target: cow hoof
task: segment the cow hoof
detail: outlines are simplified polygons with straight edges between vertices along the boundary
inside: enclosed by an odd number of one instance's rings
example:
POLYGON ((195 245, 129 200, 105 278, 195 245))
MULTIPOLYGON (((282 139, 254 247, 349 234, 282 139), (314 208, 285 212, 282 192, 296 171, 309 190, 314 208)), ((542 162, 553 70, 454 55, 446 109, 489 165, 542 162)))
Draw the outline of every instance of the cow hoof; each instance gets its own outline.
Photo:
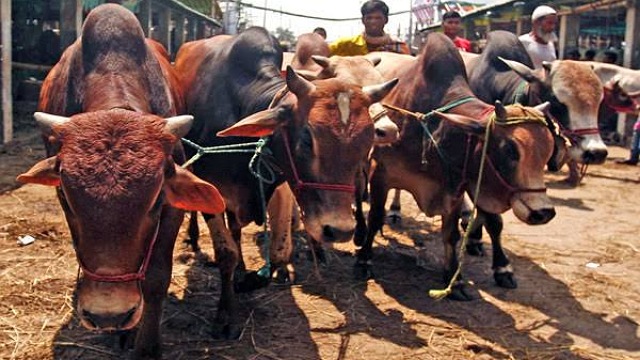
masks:
POLYGON ((375 278, 372 268, 372 263, 369 259, 369 261, 357 261, 353 268, 354 274, 354 278, 358 281, 366 281, 375 278))
POLYGON ((396 210, 388 210, 386 218, 387 216, 388 223, 393 224, 400 224, 402 221, 402 217, 400 212, 396 210))
POLYGON ((354 237, 354 245, 360 247, 364 244, 367 233, 367 229, 366 226, 363 226, 357 225, 355 230, 354 237))
POLYGON ((253 291, 265 287, 270 283, 270 278, 259 275, 256 271, 246 272, 243 279, 234 283, 234 289, 236 293, 245 293, 253 291))
POLYGON ((470 301, 478 298, 478 294, 465 282, 460 282, 453 286, 451 292, 447 297, 452 300, 459 301, 470 301))
POLYGON ((514 289, 518 287, 517 282, 513 273, 511 272, 507 272, 497 273, 498 272, 494 273, 494 279, 499 287, 510 289, 514 289))
POLYGON ((289 271, 287 268, 283 267, 279 267, 274 271, 274 275, 272 278, 274 283, 278 285, 289 285, 294 284, 295 280, 295 276, 293 271, 289 271))
POLYGON ((466 246, 466 250, 467 254, 473 256, 482 257, 485 255, 483 243, 479 241, 474 241, 473 239, 469 239, 469 241, 466 246))

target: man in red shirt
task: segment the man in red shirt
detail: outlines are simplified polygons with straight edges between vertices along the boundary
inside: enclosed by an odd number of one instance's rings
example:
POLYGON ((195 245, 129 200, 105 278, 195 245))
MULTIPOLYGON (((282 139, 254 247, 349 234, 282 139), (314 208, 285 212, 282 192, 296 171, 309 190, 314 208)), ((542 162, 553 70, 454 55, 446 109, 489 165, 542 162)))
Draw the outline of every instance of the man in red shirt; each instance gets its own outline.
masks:
POLYGON ((458 12, 454 11, 449 11, 444 13, 442 17, 442 25, 444 33, 447 36, 452 40, 457 48, 463 51, 471 52, 471 42, 463 37, 458 36, 461 29, 461 16, 458 12))

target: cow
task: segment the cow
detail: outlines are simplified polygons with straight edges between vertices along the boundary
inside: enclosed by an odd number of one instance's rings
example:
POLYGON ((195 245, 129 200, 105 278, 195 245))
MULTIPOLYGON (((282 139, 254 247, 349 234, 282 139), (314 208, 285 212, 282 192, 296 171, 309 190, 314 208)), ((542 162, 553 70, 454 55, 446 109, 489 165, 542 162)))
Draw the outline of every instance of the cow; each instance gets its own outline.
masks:
MULTIPOLYGON (((373 238, 383 225, 385 201, 390 188, 397 188, 409 191, 427 216, 442 215, 442 236, 445 248, 445 280, 452 281, 458 265, 455 246, 460 237, 458 222, 461 200, 465 191, 478 198, 477 206, 488 212, 499 213, 512 209, 517 218, 526 223, 534 225, 547 223, 556 215, 544 183, 544 166, 552 154, 553 140, 541 110, 544 105, 537 109, 515 105, 504 107, 497 101, 495 108, 476 98, 469 87, 463 62, 451 40, 438 32, 427 35, 425 47, 411 67, 400 69, 384 78, 399 77, 399 83, 384 100, 395 109, 389 113, 401 130, 401 140, 387 147, 375 147, 372 156, 377 165, 371 177, 370 210, 368 216, 368 231, 365 238, 355 240, 363 244, 357 255, 356 272, 363 276, 369 276, 373 238), (482 163, 482 149, 485 144, 488 148, 485 163, 484 179, 476 194, 477 177, 482 163), (430 115, 420 121, 416 120, 416 112, 430 115)), ((509 284, 513 272, 499 243, 495 245, 493 258, 494 276, 499 285, 509 284)), ((464 283, 457 281, 449 297, 458 300, 467 300, 471 298, 464 283)), ((502 223, 495 223, 495 232, 500 234, 502 223)))
MULTIPOLYGON (((506 104, 518 103, 523 105, 534 106, 546 101, 550 101, 549 115, 559 123, 560 132, 554 129, 555 125, 550 128, 554 134, 554 153, 546 167, 551 171, 557 171, 569 160, 570 174, 569 181, 579 181, 577 163, 590 164, 599 164, 606 160, 607 150, 600 136, 597 125, 599 105, 603 94, 601 83, 590 65, 580 62, 561 60, 543 64, 543 70, 532 71, 533 63, 523 45, 513 33, 499 30, 488 33, 486 47, 482 54, 474 57, 463 56, 472 91, 483 101, 490 102, 498 100, 506 104)), ((482 233, 479 227, 470 236, 470 243, 467 248, 470 253, 478 255, 483 253, 481 242, 482 233)), ((499 214, 488 214, 480 211, 479 218, 491 218, 486 221, 497 222, 499 214)), ((482 222, 477 220, 476 226, 482 222)), ((490 234, 492 238, 496 235, 490 234)))
POLYGON ((176 76, 164 54, 158 51, 157 45, 147 41, 135 15, 120 5, 106 4, 97 7, 88 14, 82 29, 82 36, 66 50, 44 81, 35 118, 42 129, 48 158, 38 163, 25 173, 18 176, 18 181, 54 186, 68 225, 81 272, 77 285, 77 313, 83 326, 93 330, 115 331, 132 329, 139 324, 134 345, 134 358, 161 358, 160 329, 163 302, 170 282, 174 243, 186 210, 220 213, 224 212, 224 201, 214 186, 198 178, 178 165, 186 159, 179 140, 187 133, 193 120, 193 116, 175 116, 184 111, 184 103, 176 76))
MULTIPOLYGON (((194 174, 218 186, 226 202, 227 227, 222 216, 204 213, 212 237, 222 282, 221 293, 214 332, 228 338, 237 338, 242 331, 237 312, 238 302, 236 291, 248 291, 262 284, 255 272, 244 273, 240 244, 241 228, 253 221, 261 225, 264 221, 263 199, 268 202, 277 186, 285 182, 290 185, 301 208, 304 226, 311 239, 320 243, 350 240, 355 228, 351 205, 354 199, 354 185, 359 166, 366 158, 373 144, 374 126, 367 110, 369 105, 380 100, 396 83, 391 82, 365 87, 356 86, 337 79, 309 81, 296 74, 291 67, 287 68, 285 80, 280 75, 282 52, 275 38, 262 28, 253 27, 232 38, 214 38, 185 43, 177 54, 175 68, 181 74, 187 108, 195 117, 194 124, 186 138, 202 147, 245 143, 255 137, 264 137, 268 147, 256 155, 241 153, 204 156, 193 164, 194 174), (260 180, 248 169, 249 163, 270 165, 271 172, 260 173, 260 180), (252 156, 259 156, 258 160, 250 161, 252 156)), ((285 267, 289 262, 292 249, 290 242, 281 240, 290 229, 290 212, 292 203, 283 205, 272 227, 272 244, 268 258, 271 269, 285 267)), ((187 153, 193 155, 196 151, 187 147, 187 153)))
POLYGON ((604 98, 603 102, 618 112, 636 114, 640 107, 638 103, 640 99, 640 70, 626 68, 613 64, 589 61, 588 63, 592 68, 604 86, 604 98))
POLYGON ((293 68, 297 70, 304 70, 313 73, 321 72, 322 68, 321 65, 316 62, 311 56, 319 56, 330 57, 330 51, 328 45, 322 36, 315 33, 305 33, 298 36, 296 44, 295 52, 290 63, 293 68))
MULTIPOLYGON (((602 95, 602 86, 592 68, 583 62, 565 61, 560 60, 544 64, 544 70, 532 71, 533 64, 525 48, 514 34, 504 31, 493 31, 488 34, 486 48, 481 55, 461 53, 469 79, 469 85, 476 96, 482 100, 489 103, 499 100, 504 104, 519 103, 523 105, 534 106, 546 101, 550 102, 549 114, 559 122, 563 135, 555 130, 556 126, 550 123, 551 129, 555 135, 554 153, 548 164, 548 170, 558 171, 568 159, 572 174, 568 180, 579 181, 577 162, 587 164, 605 162, 607 151, 598 131, 597 124, 598 109, 602 95)), ((481 230, 476 230, 470 237, 471 242, 467 248, 472 254, 482 254, 481 230)), ((396 212, 399 208, 399 198, 395 197, 390 208, 396 212)), ((497 214, 485 214, 481 212, 481 217, 491 217, 497 219, 487 221, 500 221, 497 214)), ((482 222, 476 221, 477 226, 482 222)))

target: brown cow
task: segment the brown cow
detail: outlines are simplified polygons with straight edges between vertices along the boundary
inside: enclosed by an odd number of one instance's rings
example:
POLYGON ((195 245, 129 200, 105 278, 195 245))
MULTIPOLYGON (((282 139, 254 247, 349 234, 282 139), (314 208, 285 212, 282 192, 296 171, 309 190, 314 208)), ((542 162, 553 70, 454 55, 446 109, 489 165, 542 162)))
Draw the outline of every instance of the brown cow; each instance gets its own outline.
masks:
MULTIPOLYGON (((184 44, 176 59, 176 69, 183 74, 183 88, 188 90, 185 97, 188 109, 195 117, 195 124, 186 138, 201 146, 212 146, 245 143, 252 137, 266 136, 269 152, 263 151, 254 163, 266 181, 262 182, 247 169, 253 155, 244 153, 205 156, 193 164, 194 172, 219 187, 227 203, 227 229, 222 216, 204 214, 212 237, 222 280, 222 288, 216 323, 223 335, 232 338, 239 336, 241 328, 237 312, 238 302, 234 287, 234 273, 238 269, 238 281, 244 270, 239 242, 242 228, 252 221, 262 224, 264 220, 262 199, 269 200, 275 188, 286 180, 291 185, 302 210, 305 229, 314 242, 350 241, 355 226, 351 206, 358 166, 367 156, 373 144, 374 126, 367 109, 370 104, 380 100, 395 83, 362 88, 336 79, 308 81, 299 76, 289 67, 284 80, 280 75, 282 53, 276 39, 264 29, 253 27, 234 37, 213 38, 184 44), (274 171, 262 172, 268 164, 274 171), (220 132, 231 124, 231 129, 220 132), (215 137, 216 133, 228 137, 215 137)), ((279 240, 290 228, 290 224, 285 221, 272 224, 276 247, 271 247, 269 259, 273 269, 290 263, 291 244, 279 240), (276 224, 285 229, 275 229, 276 224)), ((255 273, 250 273, 235 284, 241 291, 254 288, 255 273)), ((290 203, 283 210, 291 209, 290 203)))
POLYGON ((191 116, 173 116, 183 111, 183 101, 169 62, 154 44, 146 42, 143 32, 134 14, 119 5, 108 4, 97 7, 87 16, 80 39, 70 46, 44 81, 36 118, 42 128, 49 157, 18 177, 21 182, 42 184, 57 187, 57 194, 68 224, 82 275, 77 285, 77 312, 83 325, 92 330, 128 330, 140 323, 135 340, 134 357, 161 357, 160 330, 162 306, 170 281, 174 243, 183 218, 183 209, 219 213, 224 210, 224 203, 216 188, 176 165, 185 159, 179 139, 187 133, 193 120, 191 116))
MULTIPOLYGON (((487 128, 489 126, 488 149, 483 180, 478 195, 478 206, 486 212, 499 214, 511 208, 519 219, 529 224, 544 224, 556 214, 550 199, 545 195, 544 167, 551 154, 554 141, 546 126, 543 114, 537 109, 519 106, 502 107, 498 102, 495 108, 477 99, 472 93, 467 81, 463 62, 453 43, 444 34, 430 33, 424 48, 414 65, 389 75, 400 79, 397 87, 385 98, 385 102, 408 111, 426 113, 438 108, 448 113, 437 111, 422 121, 395 111, 390 114, 401 127, 401 139, 389 147, 376 147, 372 153, 377 165, 371 179, 371 207, 368 218, 368 233, 366 239, 356 239, 358 243, 365 243, 358 253, 358 266, 364 275, 368 274, 374 235, 381 229, 384 218, 384 208, 388 190, 394 188, 404 189, 411 193, 422 211, 429 216, 441 214, 443 219, 442 234, 445 247, 445 280, 451 280, 458 266, 455 246, 461 236, 458 227, 459 208, 464 191, 474 195, 487 128)), ((494 245, 494 275, 499 284, 509 285, 512 276, 509 262, 500 245, 501 222, 490 224, 496 228, 492 230, 494 245)), ((465 300, 469 298, 463 283, 456 283, 451 298, 465 300)))

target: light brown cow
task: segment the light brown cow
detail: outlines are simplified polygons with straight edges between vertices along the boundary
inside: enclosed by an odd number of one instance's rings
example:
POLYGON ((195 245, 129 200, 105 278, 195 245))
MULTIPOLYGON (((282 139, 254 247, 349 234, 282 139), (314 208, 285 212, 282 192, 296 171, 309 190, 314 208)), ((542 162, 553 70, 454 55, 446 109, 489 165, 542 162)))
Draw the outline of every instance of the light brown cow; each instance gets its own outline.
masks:
POLYGON ((131 329, 140 323, 135 342, 134 357, 161 358, 160 339, 160 326, 163 302, 170 282, 174 242, 183 218, 183 209, 219 213, 224 210, 224 203, 216 188, 177 165, 185 159, 179 139, 187 133, 193 120, 191 116, 175 116, 184 106, 180 90, 167 58, 158 49, 157 44, 146 42, 143 32, 134 14, 119 5, 108 4, 97 7, 87 16, 80 39, 70 46, 45 80, 35 118, 42 128, 49 158, 40 162, 17 179, 22 182, 56 186, 59 200, 68 224, 82 275, 77 285, 77 312, 82 324, 89 329, 110 331, 131 329))

